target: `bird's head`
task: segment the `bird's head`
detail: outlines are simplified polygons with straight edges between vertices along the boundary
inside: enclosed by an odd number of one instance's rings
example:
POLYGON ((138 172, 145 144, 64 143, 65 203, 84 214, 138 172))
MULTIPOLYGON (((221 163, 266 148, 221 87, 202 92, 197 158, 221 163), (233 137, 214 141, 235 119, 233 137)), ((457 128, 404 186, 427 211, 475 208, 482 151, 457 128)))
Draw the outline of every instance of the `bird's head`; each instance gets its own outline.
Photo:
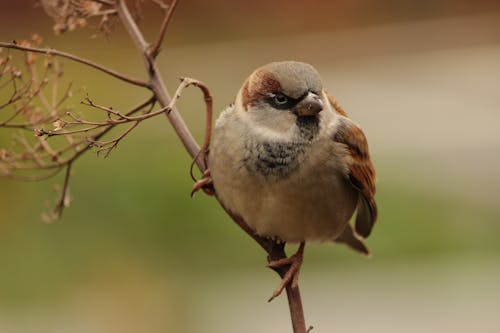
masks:
POLYGON ((237 101, 241 107, 242 111, 248 113, 251 119, 258 123, 276 129, 282 128, 284 130, 296 121, 298 117, 315 117, 324 109, 323 90, 321 78, 316 69, 307 63, 292 61, 270 63, 255 70, 244 83, 239 93, 237 101))

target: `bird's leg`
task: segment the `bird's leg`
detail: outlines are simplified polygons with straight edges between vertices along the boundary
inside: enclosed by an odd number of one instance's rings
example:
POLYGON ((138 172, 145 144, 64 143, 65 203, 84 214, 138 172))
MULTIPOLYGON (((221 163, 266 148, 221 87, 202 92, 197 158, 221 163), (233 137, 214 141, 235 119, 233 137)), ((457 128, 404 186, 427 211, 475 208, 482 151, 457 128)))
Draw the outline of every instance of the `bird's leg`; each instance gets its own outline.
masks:
POLYGON ((191 196, 192 196, 201 189, 205 194, 210 195, 214 195, 215 191, 213 185, 213 181, 211 177, 210 170, 211 169, 207 169, 203 174, 203 177, 195 183, 191 192, 191 196))
POLYGON ((296 288, 298 285, 298 281, 300 269, 303 261, 303 257, 305 242, 301 242, 299 247, 296 253, 290 257, 276 260, 269 263, 267 266, 274 269, 279 268, 286 266, 289 266, 286 272, 283 276, 280 284, 275 290, 272 295, 268 300, 268 303, 281 294, 284 289, 290 284, 292 288, 296 288))

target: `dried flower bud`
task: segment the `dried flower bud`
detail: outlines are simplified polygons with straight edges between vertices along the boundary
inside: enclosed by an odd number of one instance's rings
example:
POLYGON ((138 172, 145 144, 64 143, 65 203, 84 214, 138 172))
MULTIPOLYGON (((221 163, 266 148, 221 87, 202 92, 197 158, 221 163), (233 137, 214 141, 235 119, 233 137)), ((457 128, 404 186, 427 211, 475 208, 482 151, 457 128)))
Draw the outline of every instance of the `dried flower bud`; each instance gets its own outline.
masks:
POLYGON ((43 41, 43 39, 38 33, 34 33, 31 35, 31 39, 33 43, 35 46, 39 46, 42 45, 43 41))
POLYGON ((42 5, 46 13, 54 19, 55 23, 53 29, 56 34, 60 34, 68 30, 72 31, 77 28, 86 26, 87 22, 86 18, 93 16, 103 15, 101 12, 102 4, 89 0, 41 0, 42 5))
POLYGON ((35 128, 34 131, 35 136, 40 137, 45 135, 45 131, 43 129, 39 129, 35 128))
POLYGON ((94 1, 84 0, 72 0, 73 5, 75 9, 75 11, 77 11, 83 16, 92 16, 99 15, 102 7, 102 4, 98 3, 94 1))
POLYGON ((0 149, 0 160, 6 160, 10 155, 10 154, 7 150, 3 149, 0 149))
POLYGON ((60 119, 59 119, 53 122, 54 129, 53 130, 55 131, 59 131, 64 128, 67 124, 66 122, 60 119))
POLYGON ((22 71, 15 68, 13 68, 11 74, 12 72, 12 75, 16 78, 20 78, 22 75, 22 71))

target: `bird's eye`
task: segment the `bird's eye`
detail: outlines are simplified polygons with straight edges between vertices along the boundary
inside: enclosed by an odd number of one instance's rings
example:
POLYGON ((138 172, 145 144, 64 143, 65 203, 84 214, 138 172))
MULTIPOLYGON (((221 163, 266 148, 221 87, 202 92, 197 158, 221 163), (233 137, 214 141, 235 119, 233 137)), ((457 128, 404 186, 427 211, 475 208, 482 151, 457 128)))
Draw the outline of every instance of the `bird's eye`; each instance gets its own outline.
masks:
POLYGON ((274 103, 277 105, 283 105, 287 103, 288 101, 288 97, 280 93, 278 93, 273 96, 274 103))

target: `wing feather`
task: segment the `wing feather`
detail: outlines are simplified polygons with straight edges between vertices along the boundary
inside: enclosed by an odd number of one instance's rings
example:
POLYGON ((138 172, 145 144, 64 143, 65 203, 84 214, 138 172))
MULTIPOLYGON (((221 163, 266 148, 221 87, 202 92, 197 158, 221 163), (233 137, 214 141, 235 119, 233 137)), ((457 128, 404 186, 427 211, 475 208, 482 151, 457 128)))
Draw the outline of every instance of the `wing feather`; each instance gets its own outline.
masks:
POLYGON ((376 180, 376 173, 369 154, 368 145, 365 135, 359 127, 347 117, 347 115, 334 99, 328 95, 329 101, 338 115, 339 122, 336 133, 333 138, 334 141, 345 145, 348 156, 347 160, 348 174, 349 179, 352 185, 359 191, 360 195, 357 207, 357 215, 355 223, 355 229, 356 233, 365 238, 369 236, 373 226, 377 219, 378 211, 376 203, 374 198, 376 190, 375 182, 376 180))

